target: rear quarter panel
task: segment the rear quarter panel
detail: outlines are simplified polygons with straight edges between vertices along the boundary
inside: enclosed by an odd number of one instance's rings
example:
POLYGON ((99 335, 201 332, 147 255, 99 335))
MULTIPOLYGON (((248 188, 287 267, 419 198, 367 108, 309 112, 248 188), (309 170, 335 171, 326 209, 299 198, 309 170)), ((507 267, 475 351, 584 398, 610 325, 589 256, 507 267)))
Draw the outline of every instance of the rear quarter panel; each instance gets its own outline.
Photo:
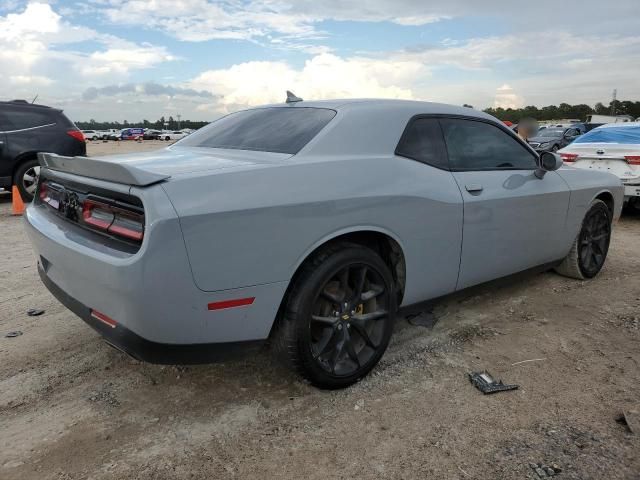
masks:
POLYGON ((311 158, 303 162, 259 167, 255 169, 222 174, 172 179, 163 185, 179 216, 195 282, 201 290, 212 291, 290 280, 297 268, 315 248, 334 237, 352 231, 371 230, 384 233, 396 239, 404 251, 407 271, 404 304, 454 291, 456 284, 462 235, 462 202, 459 190, 451 174, 408 159, 391 155, 383 157, 352 157, 311 158))

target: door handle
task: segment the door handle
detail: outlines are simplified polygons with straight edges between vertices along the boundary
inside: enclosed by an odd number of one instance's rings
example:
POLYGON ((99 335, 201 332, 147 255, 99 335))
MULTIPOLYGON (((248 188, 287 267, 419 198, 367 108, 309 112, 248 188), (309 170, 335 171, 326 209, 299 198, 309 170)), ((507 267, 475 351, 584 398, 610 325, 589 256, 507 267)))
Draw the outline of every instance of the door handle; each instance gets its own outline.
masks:
POLYGON ((464 186, 469 193, 479 193, 479 192, 483 191, 483 186, 479 184, 468 184, 464 186))

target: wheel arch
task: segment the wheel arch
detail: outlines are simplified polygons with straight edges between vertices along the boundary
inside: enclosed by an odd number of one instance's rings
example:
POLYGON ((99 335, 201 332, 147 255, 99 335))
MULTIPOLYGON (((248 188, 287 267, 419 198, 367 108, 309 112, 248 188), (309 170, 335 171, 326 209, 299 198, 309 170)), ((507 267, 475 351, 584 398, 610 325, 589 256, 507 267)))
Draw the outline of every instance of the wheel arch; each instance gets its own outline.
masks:
POLYGON ((341 242, 348 242, 364 246, 372 249, 378 253, 390 269, 397 289, 397 305, 401 304, 406 284, 406 261, 403 247, 399 238, 391 232, 383 228, 371 226, 361 226, 343 229, 334 232, 319 240, 308 248, 300 257, 295 265, 287 288, 281 301, 277 316, 271 330, 273 334, 276 326, 282 317, 282 313, 288 299, 290 292, 294 285, 303 265, 320 250, 334 243, 341 242))
POLYGON ((611 214, 612 218, 613 218, 615 211, 615 202, 613 194, 607 190, 603 190, 597 194, 594 198, 594 200, 600 200, 604 202, 607 206, 611 214))
POLYGON ((37 159, 38 151, 25 151, 27 152, 22 152, 15 157, 13 167, 11 172, 12 180, 15 175, 17 171, 23 163, 29 160, 37 159))

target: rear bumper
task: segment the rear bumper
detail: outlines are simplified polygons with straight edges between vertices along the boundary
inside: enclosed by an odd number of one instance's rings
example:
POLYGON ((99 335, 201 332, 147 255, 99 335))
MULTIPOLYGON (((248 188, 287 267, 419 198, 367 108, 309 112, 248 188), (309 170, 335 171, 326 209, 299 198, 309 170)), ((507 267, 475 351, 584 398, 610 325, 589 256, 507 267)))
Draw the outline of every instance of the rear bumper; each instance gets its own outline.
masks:
POLYGON ((625 197, 640 197, 640 184, 635 185, 631 185, 625 184, 624 187, 624 193, 625 197))
POLYGON ((49 213, 43 205, 29 204, 24 215, 24 225, 39 264, 44 271, 47 287, 65 299, 63 303, 92 326, 96 321, 87 313, 91 308, 115 320, 119 327, 116 331, 99 329, 113 344, 139 358, 154 358, 155 354, 134 353, 140 351, 139 344, 147 345, 143 350, 156 351, 185 347, 192 350, 209 349, 211 345, 222 344, 264 340, 268 337, 288 282, 278 282, 211 292, 200 290, 194 283, 178 220, 161 188, 145 190, 146 210, 150 219, 141 249, 133 254, 114 251, 101 240, 90 237, 79 227, 49 213), (251 304, 237 307, 211 308, 212 305, 248 298, 254 299, 251 304), (122 330, 128 339, 123 345, 118 336, 122 330))
POLYGON ((43 283, 56 299, 100 334, 109 344, 139 360, 151 363, 162 364, 192 364, 209 363, 228 359, 241 354, 245 354, 257 350, 264 345, 265 341, 252 341, 185 345, 166 344, 150 341, 136 334, 120 324, 111 326, 97 319, 91 315, 91 309, 65 292, 49 278, 40 264, 38 264, 38 272, 43 283))

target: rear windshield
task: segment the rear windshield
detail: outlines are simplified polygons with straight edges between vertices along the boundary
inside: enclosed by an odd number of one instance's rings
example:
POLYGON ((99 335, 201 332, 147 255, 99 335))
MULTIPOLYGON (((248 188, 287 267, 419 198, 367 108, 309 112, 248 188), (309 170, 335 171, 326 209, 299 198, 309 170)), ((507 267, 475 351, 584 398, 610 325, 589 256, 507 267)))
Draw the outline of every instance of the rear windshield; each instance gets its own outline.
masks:
POLYGON ((291 154, 297 154, 336 114, 335 110, 320 108, 298 107, 274 107, 241 111, 228 115, 197 131, 179 142, 179 146, 186 146, 233 149, 249 150, 291 154))
POLYGON ((597 128, 583 135, 574 141, 573 144, 586 143, 604 143, 627 144, 640 144, 640 125, 638 126, 628 127, 613 127, 597 128))

